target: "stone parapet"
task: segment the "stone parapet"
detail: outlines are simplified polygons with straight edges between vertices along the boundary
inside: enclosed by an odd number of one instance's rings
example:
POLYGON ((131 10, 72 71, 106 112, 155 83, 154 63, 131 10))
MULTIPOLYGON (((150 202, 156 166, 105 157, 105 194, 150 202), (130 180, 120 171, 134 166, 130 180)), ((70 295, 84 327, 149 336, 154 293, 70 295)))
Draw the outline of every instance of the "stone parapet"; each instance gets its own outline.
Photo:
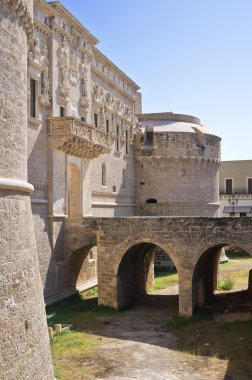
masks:
POLYGON ((108 134, 95 128, 89 124, 81 121, 73 117, 54 117, 48 119, 48 135, 51 139, 52 144, 58 149, 75 156, 90 159, 97 158, 100 154, 109 153, 109 141, 108 134))

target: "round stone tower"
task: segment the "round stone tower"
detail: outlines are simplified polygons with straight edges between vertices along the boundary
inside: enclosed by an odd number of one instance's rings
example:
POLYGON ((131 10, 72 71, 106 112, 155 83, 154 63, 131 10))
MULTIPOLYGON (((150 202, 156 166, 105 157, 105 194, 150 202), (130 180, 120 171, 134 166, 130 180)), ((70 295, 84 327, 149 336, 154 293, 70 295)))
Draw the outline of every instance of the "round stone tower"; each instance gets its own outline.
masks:
POLYGON ((43 297, 30 204, 30 193, 33 188, 27 181, 27 155, 26 151, 27 119, 27 35, 32 32, 32 24, 33 0, 1 0, 0 5, 0 138, 0 238, 1 243, 0 254, 0 372, 1 379, 7 380, 22 379, 34 379, 38 380, 53 379, 53 373, 46 322, 43 297))
POLYGON ((136 135, 136 215, 194 216, 207 216, 212 217, 219 216, 219 185, 218 181, 220 160, 220 138, 210 133, 201 123, 199 119, 191 116, 168 113, 160 113, 156 114, 144 114, 138 115, 139 125, 136 135))

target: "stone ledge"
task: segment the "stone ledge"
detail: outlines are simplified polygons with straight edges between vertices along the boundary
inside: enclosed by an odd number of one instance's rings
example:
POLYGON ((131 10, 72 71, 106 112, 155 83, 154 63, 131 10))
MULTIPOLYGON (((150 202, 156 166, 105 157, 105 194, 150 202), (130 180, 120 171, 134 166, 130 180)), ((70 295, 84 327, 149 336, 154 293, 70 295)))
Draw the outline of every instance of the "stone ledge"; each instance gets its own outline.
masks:
POLYGON ((20 191, 30 193, 34 191, 34 189, 33 185, 32 185, 27 182, 19 180, 13 179, 4 178, 0 178, 0 190, 9 190, 20 191))

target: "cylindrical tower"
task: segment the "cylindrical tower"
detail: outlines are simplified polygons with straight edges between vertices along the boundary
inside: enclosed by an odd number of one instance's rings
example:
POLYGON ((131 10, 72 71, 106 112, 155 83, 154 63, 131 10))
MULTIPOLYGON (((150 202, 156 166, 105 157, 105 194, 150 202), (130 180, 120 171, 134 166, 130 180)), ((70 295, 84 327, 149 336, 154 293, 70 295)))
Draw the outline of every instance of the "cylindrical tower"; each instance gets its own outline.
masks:
POLYGON ((30 204, 30 193, 33 189, 31 185, 27 183, 27 155, 26 151, 27 119, 27 35, 32 32, 32 22, 33 0, 0 0, 0 149, 0 238, 1 244, 0 253, 0 377, 5 380, 34 379, 38 380, 53 379, 53 373, 46 322, 43 297, 30 204))
POLYGON ((136 215, 196 216, 205 216, 214 217, 219 215, 219 187, 218 180, 220 160, 220 138, 210 133, 201 123, 199 119, 191 116, 168 113, 144 114, 138 115, 139 125, 135 143, 136 149, 136 215))

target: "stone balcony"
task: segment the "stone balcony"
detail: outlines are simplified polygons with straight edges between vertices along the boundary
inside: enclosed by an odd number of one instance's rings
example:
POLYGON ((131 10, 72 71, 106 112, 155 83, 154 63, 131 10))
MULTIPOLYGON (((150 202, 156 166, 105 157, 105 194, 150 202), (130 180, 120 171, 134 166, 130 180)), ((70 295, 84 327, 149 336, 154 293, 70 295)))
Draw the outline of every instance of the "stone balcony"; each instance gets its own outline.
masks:
POLYGON ((53 117, 47 119, 48 125, 48 129, 47 133, 49 138, 50 144, 52 147, 63 151, 69 154, 80 157, 89 159, 93 159, 104 153, 108 153, 110 149, 109 146, 109 138, 107 133, 97 129, 91 125, 74 117, 53 117))
MULTIPOLYGON (((252 199, 252 194, 248 193, 245 191, 243 192, 234 192, 234 196, 238 198, 239 199, 252 199)), ((231 196, 232 198, 232 195, 226 194, 222 192, 221 191, 219 195, 221 201, 222 200, 228 200, 231 196)))

